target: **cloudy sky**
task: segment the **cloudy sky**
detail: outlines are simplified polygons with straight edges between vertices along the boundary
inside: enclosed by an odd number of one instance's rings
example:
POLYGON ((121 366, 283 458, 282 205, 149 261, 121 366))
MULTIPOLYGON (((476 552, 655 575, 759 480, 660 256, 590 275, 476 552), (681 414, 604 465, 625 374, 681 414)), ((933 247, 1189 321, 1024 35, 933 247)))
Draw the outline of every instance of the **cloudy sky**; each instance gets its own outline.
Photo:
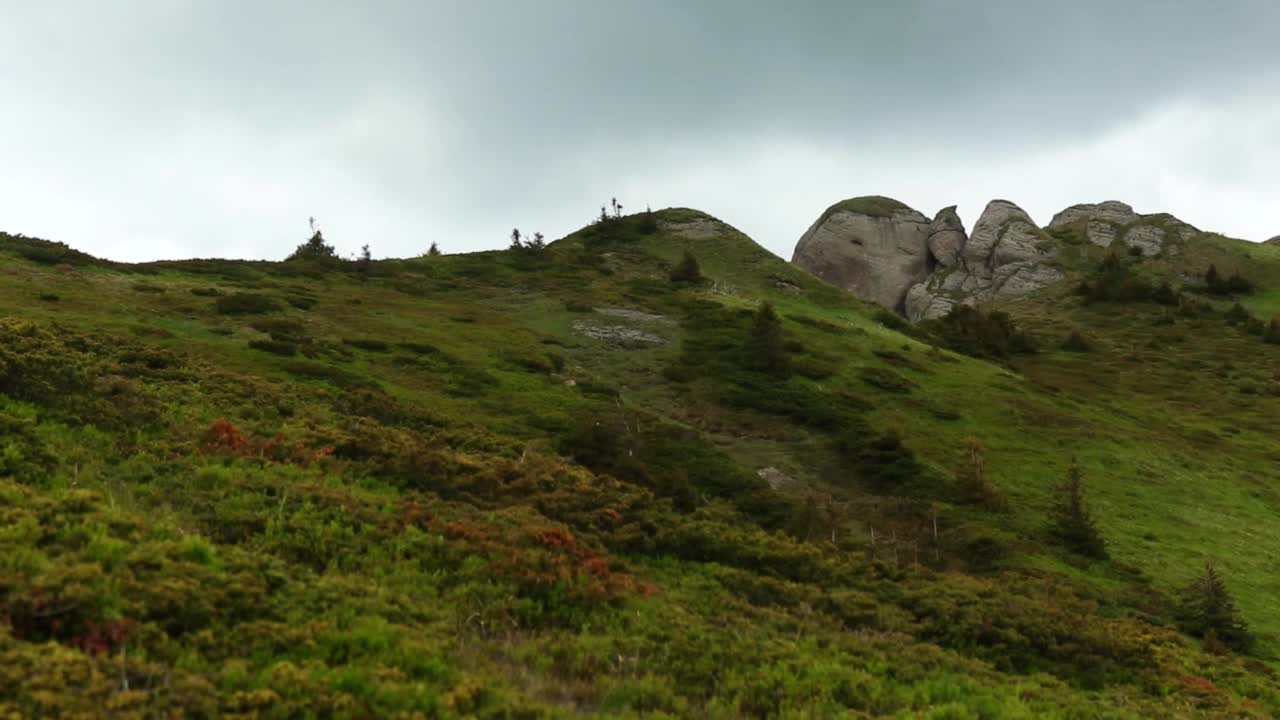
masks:
POLYGON ((558 238, 584 224, 611 195, 632 209, 689 206, 712 212, 784 257, 817 214, 837 199, 864 194, 889 194, 928 214, 955 203, 970 227, 989 198, 1011 198, 1043 224, 1067 204, 1122 198, 1142 212, 1169 211, 1198 226, 1257 241, 1280 233, 1280 53, 1275 42, 1280 6, 1275 0, 1073 0, 504 0, 370 0, 361 3, 302 0, 0 0, 0 230, 54 239, 119 261, 207 256, 281 258, 306 236, 311 215, 344 253, 369 243, 376 257, 414 255, 436 240, 447 253, 502 247, 512 226, 558 238))

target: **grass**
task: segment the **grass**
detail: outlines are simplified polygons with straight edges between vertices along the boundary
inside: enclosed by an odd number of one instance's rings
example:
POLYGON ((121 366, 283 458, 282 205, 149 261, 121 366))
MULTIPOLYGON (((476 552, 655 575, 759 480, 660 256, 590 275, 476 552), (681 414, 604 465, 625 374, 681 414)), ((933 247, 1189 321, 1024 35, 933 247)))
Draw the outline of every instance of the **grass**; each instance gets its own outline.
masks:
MULTIPOLYGON (((330 268, 207 260, 122 267, 28 239, 0 239, 0 580, 0 711, 18 715, 122 714, 395 716, 1008 717, 1264 717, 1280 712, 1275 680, 1280 626, 1270 607, 1280 585, 1269 558, 1280 550, 1272 485, 1275 347, 1212 315, 1161 323, 1158 305, 1083 305, 1064 288, 1003 307, 1044 349, 999 365, 956 354, 887 326, 870 308, 776 258, 730 227, 713 238, 640 233, 633 217, 579 231, 538 254, 488 253, 376 262, 365 278, 340 263, 330 268), (1174 597, 1208 557, 1216 560, 1259 642, 1253 657, 1208 655, 1172 625, 1174 597), (1113 561, 1087 562, 1056 545, 1046 533, 1051 491, 1076 457, 1113 561), (761 374, 743 356, 751 312, 765 299, 781 316, 790 375, 761 374), (974 436, 985 446, 985 474, 1008 503, 995 509, 965 500, 957 483, 974 436), (673 285, 667 276, 687 251, 695 255, 706 283, 673 285), (657 338, 628 344, 583 331, 587 326, 657 338), (1089 338, 1088 354, 1057 349, 1076 328, 1089 338)), ((1142 260, 1145 273, 1238 262, 1263 289, 1243 302, 1260 315, 1280 282, 1280 254, 1213 239, 1179 257, 1142 260)), ((666 224, 706 218, 694 210, 657 212, 666 224)))

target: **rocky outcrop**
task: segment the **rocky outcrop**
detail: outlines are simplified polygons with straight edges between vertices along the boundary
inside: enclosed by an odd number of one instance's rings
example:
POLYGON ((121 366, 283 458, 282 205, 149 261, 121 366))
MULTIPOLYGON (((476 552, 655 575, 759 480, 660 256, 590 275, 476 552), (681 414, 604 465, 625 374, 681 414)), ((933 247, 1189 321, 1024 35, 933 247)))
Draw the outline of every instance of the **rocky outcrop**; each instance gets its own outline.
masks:
POLYGON ((1061 280, 1065 274, 1047 263, 1056 255, 1054 243, 1019 206, 1006 200, 995 200, 988 204, 969 237, 962 242, 954 263, 946 264, 939 259, 937 272, 908 290, 903 310, 910 320, 938 317, 947 313, 957 304, 968 304, 1018 296, 1038 290, 1061 280))
MULTIPOLYGON (((1167 214, 1141 215, 1125 203, 1114 201, 1070 206, 1056 215, 1044 230, 1022 209, 1008 200, 991 200, 968 235, 954 205, 940 210, 932 221, 903 204, 887 198, 873 197, 845 201, 829 208, 798 243, 793 262, 865 300, 875 302, 915 320, 944 316, 956 305, 1006 299, 1032 293, 1062 281, 1066 276, 1059 253, 1064 247, 1088 243, 1106 249, 1118 243, 1143 256, 1172 255, 1201 231, 1167 214)), ((1280 245, 1280 236, 1267 242, 1280 245)))
POLYGON ((1063 227, 1081 220, 1090 221, 1100 221, 1116 225, 1125 225, 1135 221, 1139 217, 1130 205, 1118 201, 1105 201, 1101 203, 1073 205, 1056 214, 1052 219, 1047 228, 1051 230, 1063 227))
POLYGON ((1264 242, 1264 244, 1273 245, 1280 245, 1280 235, 1273 237, 1268 240, 1264 242))
POLYGON ((856 296, 895 310, 902 310, 908 289, 927 278, 933 266, 929 246, 932 225, 928 218, 918 212, 887 198, 871 197, 847 200, 832 206, 802 236, 795 249, 792 262, 830 283, 845 289, 856 296))
POLYGON ((1189 240, 1200 231, 1170 215, 1139 215, 1127 204, 1117 201, 1106 201, 1101 203, 1070 206, 1056 215, 1047 227, 1049 231, 1066 236, 1081 235, 1091 243, 1100 247, 1108 248, 1121 239, 1127 248, 1134 249, 1148 257, 1158 255, 1167 250, 1177 252, 1177 243, 1169 240, 1189 240))

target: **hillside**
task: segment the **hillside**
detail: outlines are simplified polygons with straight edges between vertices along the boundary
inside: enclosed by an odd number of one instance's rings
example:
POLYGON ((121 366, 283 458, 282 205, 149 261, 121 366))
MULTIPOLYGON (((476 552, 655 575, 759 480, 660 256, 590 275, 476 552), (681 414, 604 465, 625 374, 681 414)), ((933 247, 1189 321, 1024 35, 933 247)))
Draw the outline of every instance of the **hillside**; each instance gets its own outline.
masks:
POLYGON ((1280 594, 1276 419, 1280 414, 1280 344, 1268 343, 1267 319, 1280 313, 1280 249, 1203 235, 1176 262, 1125 254, 1114 267, 1087 247, 1055 286, 998 303, 1039 352, 1023 352, 943 318, 911 326, 775 257, 726 224, 690 209, 604 220, 540 249, 365 262, 318 259, 272 263, 208 260, 122 265, 24 237, 0 235, 0 713, 4 717, 845 717, 1028 718, 1273 717, 1280 713, 1280 594), (1232 649, 1196 633, 1183 616, 1185 589, 1212 559, 1255 641, 1232 649), (1087 557, 1051 530, 1055 493, 1076 463, 1107 557, 1087 557), (1123 292, 1139 277, 1148 289, 1210 263, 1257 286, 1237 300, 1179 282, 1170 299, 1123 292), (670 279, 688 251, 700 270, 670 279))

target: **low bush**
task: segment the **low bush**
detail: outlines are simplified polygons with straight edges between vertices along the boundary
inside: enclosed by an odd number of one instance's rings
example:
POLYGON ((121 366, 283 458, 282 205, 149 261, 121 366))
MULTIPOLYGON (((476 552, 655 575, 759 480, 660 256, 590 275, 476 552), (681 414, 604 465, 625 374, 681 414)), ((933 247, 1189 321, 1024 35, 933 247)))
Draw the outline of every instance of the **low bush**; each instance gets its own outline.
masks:
POLYGON ((298 354, 298 346, 292 342, 269 339, 255 339, 248 342, 248 347, 258 350, 286 357, 291 357, 298 354))
POLYGON ((269 296, 253 293, 239 292, 218 298, 215 302, 215 307, 218 313, 228 315, 262 314, 279 311, 281 307, 278 301, 269 296))

